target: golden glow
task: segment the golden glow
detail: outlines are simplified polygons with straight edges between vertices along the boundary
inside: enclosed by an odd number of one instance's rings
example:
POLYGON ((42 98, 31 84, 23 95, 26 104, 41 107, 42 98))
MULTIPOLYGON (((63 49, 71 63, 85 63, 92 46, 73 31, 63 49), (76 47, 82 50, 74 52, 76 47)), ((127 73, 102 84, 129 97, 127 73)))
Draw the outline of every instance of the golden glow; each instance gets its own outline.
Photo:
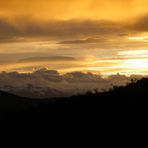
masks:
POLYGON ((123 56, 143 56, 147 55, 148 57, 148 50, 131 50, 129 51, 122 51, 118 53, 118 55, 123 56))
POLYGON ((131 59, 133 60, 126 60, 123 62, 123 66, 125 66, 127 68, 132 69, 136 69, 140 71, 141 71, 141 69, 145 70, 148 69, 148 59, 139 59, 135 60, 131 59))
POLYGON ((133 17, 135 17, 138 15, 142 15, 147 13, 148 12, 147 8, 148 4, 148 0, 32 0, 28 1, 24 0, 9 0, 9 3, 8 1, 0 0, 0 15, 8 18, 12 17, 29 16, 42 19, 58 19, 67 20, 76 18, 85 19, 102 19, 121 20, 133 17))
POLYGON ((148 8, 147 10, 148 0, 27 0, 0 0, 0 71, 10 71, 29 72, 36 68, 45 67, 63 72, 78 71, 97 71, 103 74, 128 73, 147 73, 148 69, 148 8), (36 60, 21 62, 19 60, 33 57, 37 59, 36 60), (67 61, 59 57, 70 57, 71 60, 67 61), (50 60, 47 60, 48 56, 50 60))
MULTIPOLYGON (((146 71, 148 71, 148 59, 131 59, 119 60, 121 59, 113 60, 105 60, 101 59, 103 60, 97 60, 91 61, 93 62, 87 62, 87 60, 79 61, 72 62, 68 62, 68 63, 63 61, 55 62, 35 62, 19 63, 15 63, 0 65, 2 71, 12 71, 16 70, 22 72, 30 72, 34 70, 35 69, 39 69, 43 67, 47 67, 50 70, 56 69, 57 70, 61 73, 64 73, 73 71, 77 71, 90 72, 97 73, 99 72, 105 75, 120 73, 128 75, 129 74, 146 74, 146 71), (27 69, 32 68, 29 70, 27 69), (25 69, 26 67, 26 71, 25 69)), ((89 61, 89 58, 88 60, 89 61)))
POLYGON ((139 41, 148 40, 148 36, 138 36, 140 37, 136 36, 138 37, 129 37, 129 40, 134 40, 139 41))

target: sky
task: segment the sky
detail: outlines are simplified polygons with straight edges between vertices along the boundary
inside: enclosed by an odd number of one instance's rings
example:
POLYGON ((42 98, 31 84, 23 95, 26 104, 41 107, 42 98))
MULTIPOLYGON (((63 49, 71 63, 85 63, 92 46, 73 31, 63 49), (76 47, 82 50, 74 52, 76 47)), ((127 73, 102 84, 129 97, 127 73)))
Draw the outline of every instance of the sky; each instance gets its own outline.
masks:
POLYGON ((119 73, 127 75, 134 74, 148 74, 148 8, 147 10, 148 0, 32 0, 28 1, 24 0, 7 0, 9 1, 0 0, 0 71, 13 72, 11 71, 24 72, 32 72, 38 69, 45 67, 51 70, 56 70, 62 73, 77 71, 99 73, 106 75, 119 73))

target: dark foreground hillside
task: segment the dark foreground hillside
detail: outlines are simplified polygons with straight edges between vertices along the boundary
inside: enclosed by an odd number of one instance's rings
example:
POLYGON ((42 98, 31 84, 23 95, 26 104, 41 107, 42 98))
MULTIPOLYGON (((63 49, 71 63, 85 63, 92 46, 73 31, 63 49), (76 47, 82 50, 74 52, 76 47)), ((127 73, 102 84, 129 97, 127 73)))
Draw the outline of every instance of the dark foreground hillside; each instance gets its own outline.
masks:
POLYGON ((57 100, 53 101, 47 100, 33 100, 22 98, 12 95, 1 92, 0 95, 0 112, 1 128, 5 132, 11 132, 12 133, 17 131, 21 133, 25 132, 36 133, 47 133, 51 135, 56 135, 61 129, 65 133, 73 134, 78 135, 85 132, 90 131, 95 131, 96 129, 111 128, 136 128, 147 127, 148 121, 148 79, 145 78, 135 83, 129 84, 128 86, 115 88, 108 92, 100 93, 91 94, 93 93, 87 93, 86 95, 74 96, 70 98, 64 98, 57 100))

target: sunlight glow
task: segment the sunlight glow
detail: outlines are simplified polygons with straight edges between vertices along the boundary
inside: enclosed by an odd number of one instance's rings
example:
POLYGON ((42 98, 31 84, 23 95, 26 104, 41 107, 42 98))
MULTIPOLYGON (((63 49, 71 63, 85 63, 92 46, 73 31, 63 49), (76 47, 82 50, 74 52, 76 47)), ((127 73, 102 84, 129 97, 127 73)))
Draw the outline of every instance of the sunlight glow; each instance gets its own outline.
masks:
POLYGON ((120 56, 142 56, 147 54, 148 56, 148 50, 133 50, 129 51, 122 51, 117 54, 120 56))
POLYGON ((135 37, 137 36, 133 37, 131 37, 127 38, 130 40, 134 40, 139 41, 148 40, 148 36, 140 36, 142 37, 139 36, 135 37))
POLYGON ((141 69, 145 70, 148 69, 148 59, 139 59, 135 60, 137 59, 134 59, 130 60, 126 60, 123 62, 123 66, 127 67, 125 68, 134 69, 141 69))

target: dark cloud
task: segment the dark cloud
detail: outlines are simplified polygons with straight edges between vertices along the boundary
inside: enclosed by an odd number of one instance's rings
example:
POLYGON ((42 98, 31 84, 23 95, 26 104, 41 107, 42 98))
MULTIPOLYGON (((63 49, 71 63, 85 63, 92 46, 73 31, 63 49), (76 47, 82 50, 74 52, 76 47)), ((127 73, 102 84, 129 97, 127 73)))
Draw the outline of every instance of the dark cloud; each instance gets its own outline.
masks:
POLYGON ((78 59, 73 57, 59 56, 50 56, 52 57, 48 56, 49 57, 45 56, 47 57, 43 56, 41 57, 33 57, 22 59, 21 59, 17 62, 26 62, 24 63, 29 62, 44 62, 48 61, 46 62, 50 61, 48 62, 52 61, 56 62, 57 61, 64 61, 62 62, 67 61, 77 61, 78 59))
MULTIPOLYGON (((129 49, 130 50, 140 48, 147 48, 147 43, 129 40, 129 36, 137 36, 142 33, 147 31, 148 16, 143 16, 145 17, 136 18, 134 22, 123 22, 101 21, 84 20, 82 21, 78 20, 60 21, 55 20, 53 21, 42 21, 26 18, 16 19, 13 23, 3 18, 0 18, 0 43, 11 42, 17 42, 17 46, 15 43, 13 46, 13 51, 17 53, 23 51, 23 53, 29 53, 31 57, 36 56, 38 52, 43 53, 48 53, 54 55, 61 55, 63 51, 63 53, 69 56, 75 56, 81 53, 75 50, 86 50, 87 52, 91 51, 89 49, 93 50, 97 49, 98 50, 102 49, 107 51, 112 52, 120 50, 129 49), (27 42, 29 41, 35 44, 26 43, 26 45, 22 45, 20 46, 18 42, 27 42), (34 50, 36 53, 34 54, 29 52, 34 50)), ((36 60, 43 61, 52 61, 48 57, 42 58, 39 54, 39 58, 27 59, 29 60, 38 61, 36 60)), ((4 48, 7 48, 10 54, 12 44, 4 48)), ((94 52, 89 53, 92 55, 98 54, 94 52)), ((5 49, 1 48, 2 51, 5 52, 5 49)), ((29 57, 28 55, 23 57, 24 58, 29 57)), ((104 54, 102 51, 102 55, 104 54)), ((105 53, 106 55, 109 53, 105 53)), ((42 55, 47 56, 43 54, 42 55)), ((18 60, 18 56, 17 57, 18 60)))
POLYGON ((136 20, 129 25, 129 28, 133 30, 143 32, 148 31, 148 14, 146 15, 145 15, 136 19, 136 20))
POLYGON ((20 89, 24 90, 28 88, 28 85, 45 88, 49 87, 65 94, 72 95, 79 93, 84 93, 90 90, 98 89, 98 91, 106 90, 110 89, 114 85, 125 85, 130 82, 131 78, 136 78, 136 76, 129 77, 122 75, 114 75, 107 78, 103 78, 102 76, 90 73, 74 72, 61 75, 57 71, 53 70, 48 70, 44 68, 39 70, 32 73, 25 73, 21 74, 16 72, 6 73, 7 72, 0 73, 0 89, 3 90, 8 91, 13 88, 13 90, 20 89))
POLYGON ((94 38, 87 38, 87 39, 73 40, 69 40, 60 42, 59 44, 87 44, 98 43, 106 41, 105 39, 101 38, 100 39, 94 38))
MULTIPOLYGON (((110 21, 88 21, 90 20, 82 21, 75 20, 63 21, 53 21, 43 22, 27 19, 25 19, 17 20, 16 23, 10 23, 4 19, 0 18, 0 32, 1 32, 0 36, 0 40, 1 42, 20 41, 27 40, 27 38, 32 39, 46 39, 46 40, 50 39, 59 40, 63 40, 72 39, 72 41, 68 41, 64 43, 75 43, 73 42, 80 43, 90 43, 99 41, 98 36, 99 38, 101 37, 113 35, 114 36, 120 34, 124 34, 125 32, 123 28, 116 23, 114 23, 110 21), (73 39, 77 38, 77 40, 73 39), (81 38, 85 38, 85 40, 83 39, 81 38)), ((65 42, 60 42, 63 43, 65 42)))
POLYGON ((17 19, 14 23, 7 21, 3 18, 0 18, 0 42, 13 42, 17 41, 18 42, 25 41, 40 40, 38 41, 45 40, 53 40, 58 42, 56 43, 65 44, 78 44, 97 43, 108 42, 108 40, 116 38, 122 38, 126 37, 130 34, 134 34, 139 32, 148 31, 148 15, 144 15, 146 16, 135 18, 135 21, 123 22, 101 21, 97 21, 85 20, 81 21, 79 20, 57 21, 39 21, 27 18, 23 17, 25 18, 17 19))

